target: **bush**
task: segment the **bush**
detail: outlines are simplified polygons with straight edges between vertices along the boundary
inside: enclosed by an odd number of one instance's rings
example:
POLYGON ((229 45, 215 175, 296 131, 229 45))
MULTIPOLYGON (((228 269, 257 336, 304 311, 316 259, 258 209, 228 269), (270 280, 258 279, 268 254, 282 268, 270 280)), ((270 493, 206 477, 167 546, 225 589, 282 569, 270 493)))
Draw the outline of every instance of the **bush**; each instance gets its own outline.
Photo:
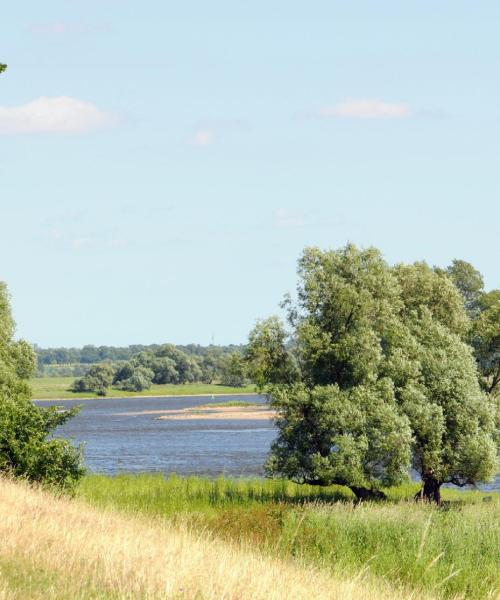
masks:
POLYGON ((136 367, 132 373, 128 378, 121 381, 117 384, 120 389, 127 391, 134 391, 139 392, 150 388, 154 374, 152 370, 142 367, 136 367))
POLYGON ((74 447, 68 440, 48 438, 57 428, 75 415, 79 409, 63 410, 56 407, 44 408, 34 405, 31 400, 31 392, 27 380, 35 370, 34 352, 26 342, 13 342, 14 324, 11 316, 9 301, 5 285, 0 281, 0 473, 62 488, 72 488, 84 472, 82 464, 82 449, 74 447))
POLYGON ((82 462, 82 447, 76 448, 67 440, 53 438, 47 439, 48 435, 78 412, 78 408, 61 412, 56 407, 42 408, 36 406, 29 400, 2 400, 0 411, 0 471, 12 476, 25 478, 31 481, 71 489, 84 473, 82 462))
POLYGON ((114 373, 113 368, 109 365, 93 365, 82 378, 76 379, 71 388, 71 391, 76 392, 93 392, 100 396, 105 396, 107 393, 107 388, 112 384, 114 377, 114 373))

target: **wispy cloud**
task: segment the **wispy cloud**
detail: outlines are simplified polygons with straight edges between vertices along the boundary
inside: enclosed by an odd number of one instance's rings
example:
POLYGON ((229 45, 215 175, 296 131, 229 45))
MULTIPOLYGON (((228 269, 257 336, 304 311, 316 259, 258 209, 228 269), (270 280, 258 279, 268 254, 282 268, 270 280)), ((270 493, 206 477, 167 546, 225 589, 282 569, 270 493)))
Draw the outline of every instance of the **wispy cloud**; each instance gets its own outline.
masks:
POLYGON ((131 245, 131 241, 125 237, 110 235, 102 235, 98 233, 80 234, 73 232, 62 231, 56 228, 48 231, 44 237, 47 244, 54 249, 58 251, 65 251, 71 249, 78 252, 111 251, 117 251, 124 250, 131 245))
POLYGON ((226 138, 233 134, 248 131, 250 127, 249 123, 242 119, 220 118, 211 118, 198 121, 194 128, 194 133, 190 136, 186 140, 189 145, 200 146, 207 146, 226 138))
POLYGON ((274 213, 274 226, 281 229, 298 228, 306 226, 310 220, 311 215, 300 212, 294 211, 284 208, 278 208, 274 213))
POLYGON ((187 140, 188 144, 196 146, 207 146, 212 144, 215 139, 215 135, 214 131, 206 129, 201 129, 197 131, 187 140))
POLYGON ((82 238, 77 238, 72 240, 71 244, 73 248, 78 249, 92 245, 93 241, 93 239, 89 237, 80 237, 82 238))
POLYGON ((0 106, 0 135, 55 133, 83 133, 115 124, 117 120, 115 116, 99 109, 92 103, 68 97, 42 97, 23 105, 10 107, 0 106))
POLYGON ((109 248, 116 249, 123 249, 129 246, 130 244, 129 240, 121 238, 112 238, 106 242, 106 246, 109 248))
POLYGON ((60 36, 65 35, 101 33, 109 32, 112 29, 108 23, 96 24, 92 24, 76 21, 70 21, 56 20, 57 21, 31 23, 27 28, 28 32, 38 35, 60 36))
POLYGON ((307 229, 317 231, 321 229, 328 229, 340 227, 346 224, 345 217, 341 214, 330 214, 323 212, 320 213, 315 210, 308 210, 304 211, 282 207, 275 209, 272 215, 272 224, 276 229, 285 230, 292 230, 307 229))
POLYGON ((409 104, 403 103, 393 103, 372 99, 352 99, 332 105, 322 107, 319 111, 319 116, 325 118, 356 118, 360 119, 399 118, 403 118, 411 116, 412 110, 409 104))

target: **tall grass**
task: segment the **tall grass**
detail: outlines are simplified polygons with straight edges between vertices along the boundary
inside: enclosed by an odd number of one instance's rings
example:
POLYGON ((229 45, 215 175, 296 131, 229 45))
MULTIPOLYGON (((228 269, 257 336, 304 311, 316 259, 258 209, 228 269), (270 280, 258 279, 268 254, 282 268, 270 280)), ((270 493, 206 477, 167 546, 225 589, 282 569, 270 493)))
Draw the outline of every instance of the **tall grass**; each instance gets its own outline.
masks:
POLYGON ((353 494, 346 488, 337 486, 321 489, 311 486, 303 486, 284 480, 279 481, 262 479, 227 479, 223 478, 213 479, 197 477, 180 477, 172 475, 165 479, 162 475, 141 474, 141 475, 122 475, 114 477, 99 475, 89 475, 81 481, 78 491, 79 495, 95 504, 166 517, 177 517, 188 514, 203 514, 209 517, 218 514, 221 509, 236 507, 248 508, 253 505, 285 502, 289 504, 309 502, 318 500, 326 502, 354 499, 353 494))
POLYGON ((312 598, 320 600, 375 600, 381 598, 389 600, 424 599, 421 593, 412 594, 401 589, 396 590, 362 572, 348 579, 272 557, 261 551, 214 539, 207 532, 195 533, 185 526, 175 526, 165 520, 142 516, 121 514, 109 509, 99 509, 77 500, 53 496, 22 484, 0 480, 0 597, 6 599, 76 600, 89 598, 134 599, 267 600, 302 600, 312 598))
POLYGON ((410 586, 416 590, 426 589, 430 594, 443 598, 497 598, 500 592, 500 498, 498 494, 490 494, 492 501, 484 502, 481 492, 456 492, 444 489, 445 507, 438 508, 409 501, 419 486, 409 485, 387 490, 389 502, 356 504, 350 491, 343 487, 320 488, 301 486, 284 481, 258 480, 238 480, 168 477, 152 475, 108 477, 94 475, 84 479, 77 493, 94 504, 163 517, 175 523, 185 524, 213 534, 218 538, 261 549, 275 556, 295 559, 339 576, 354 575, 363 570, 398 586, 410 586))

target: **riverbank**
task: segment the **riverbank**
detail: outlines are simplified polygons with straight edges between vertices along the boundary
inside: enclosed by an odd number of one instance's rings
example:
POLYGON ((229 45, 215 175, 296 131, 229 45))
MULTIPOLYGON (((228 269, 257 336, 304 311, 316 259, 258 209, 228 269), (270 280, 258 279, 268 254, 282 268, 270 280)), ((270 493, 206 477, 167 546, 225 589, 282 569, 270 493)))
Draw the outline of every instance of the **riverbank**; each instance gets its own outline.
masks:
MULTIPOLYGON (((212 479, 197 477, 165 477, 145 475, 109 477, 95 475, 84 478, 77 491, 78 496, 95 507, 121 511, 127 514, 145 515, 209 535, 211 539, 258 551, 265 557, 282 560, 337 579, 358 578, 379 582, 375 598, 390 598, 386 589, 392 589, 397 597, 405 598, 409 589, 418 597, 426 595, 436 598, 496 599, 500 591, 500 493, 460 492, 450 489, 443 490, 444 506, 440 508, 415 502, 411 499, 420 485, 414 484, 387 489, 388 502, 355 504, 351 491, 341 486, 322 488, 272 480, 212 479)), ((323 591, 319 586, 318 593, 308 597, 320 598, 323 591)), ((358 598, 369 598, 362 591, 358 598)))
POLYGON ((254 385, 238 387, 225 386, 217 384, 208 384, 198 383, 177 385, 173 384, 158 385, 154 384, 147 390, 140 392, 130 392, 111 387, 108 391, 107 396, 102 397, 86 392, 73 393, 69 389, 75 378, 71 377, 43 377, 41 378, 34 378, 30 380, 34 400, 65 400, 74 399, 83 400, 113 398, 143 398, 166 397, 195 396, 219 396, 242 395, 251 395, 257 393, 254 385))
MULTIPOLYGON (((409 592, 398 593, 382 582, 373 581, 361 572, 356 578, 335 576, 327 572, 307 569, 297 561, 275 558, 258 549, 213 538, 208 532, 195 532, 184 524, 156 519, 144 514, 122 514, 109 507, 105 509, 89 506, 85 501, 54 496, 44 491, 33 489, 23 483, 0 480, 0 534, 2 538, 0 549, 0 596, 7 600, 118 598, 166 598, 192 600, 199 597, 208 600, 301 600, 307 598, 322 600, 376 600, 382 597, 388 600, 410 600, 409 592)), ((422 595, 410 595, 415 600, 425 600, 422 595)))
POLYGON ((350 490, 339 486, 324 488, 302 486, 285 481, 165 477, 148 475, 110 477, 91 475, 84 478, 76 488, 76 498, 68 498, 0 478, 0 597, 6 599, 147 598, 270 600, 313 598, 339 600, 410 600, 495 599, 500 591, 500 567, 498 548, 500 537, 500 495, 443 490, 445 505, 439 508, 410 500, 418 486, 408 485, 385 490, 390 500, 378 503, 355 503, 350 490))
MULTIPOLYGON (((226 406, 222 402, 220 407, 210 406, 201 406, 195 409, 182 409, 166 411, 155 411, 159 416, 155 417, 160 420, 229 420, 233 421, 244 420, 271 420, 277 418, 277 412, 266 406, 251 405, 247 406, 226 406)), ((152 411, 147 411, 150 415, 152 411)))
POLYGON ((329 488, 302 486, 283 481, 164 477, 152 475, 108 477, 93 475, 85 477, 76 488, 76 498, 69 498, 0 478, 0 536, 0 596, 6 599, 147 598, 269 600, 312 598, 338 600, 406 600, 497 599, 500 589, 500 495, 444 490, 445 506, 440 508, 410 501, 417 486, 409 485, 386 490, 390 501, 377 503, 355 503, 349 490, 336 485, 329 488))

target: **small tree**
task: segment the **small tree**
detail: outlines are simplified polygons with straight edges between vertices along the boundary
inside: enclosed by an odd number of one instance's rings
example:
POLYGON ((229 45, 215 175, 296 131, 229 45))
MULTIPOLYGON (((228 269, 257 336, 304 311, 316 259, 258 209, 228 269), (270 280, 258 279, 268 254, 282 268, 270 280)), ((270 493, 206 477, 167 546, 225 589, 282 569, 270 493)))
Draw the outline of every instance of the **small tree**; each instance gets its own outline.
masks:
POLYGON ((244 354, 251 380, 261 389, 267 384, 286 383, 290 384, 299 381, 299 372, 292 353, 287 350, 287 334, 283 325, 278 317, 273 316, 267 319, 259 321, 249 335, 249 341, 244 354))
POLYGON ((141 366, 136 366, 127 378, 117 381, 117 386, 122 390, 139 392, 150 388, 154 374, 152 370, 141 366))
POLYGON ((83 377, 76 380, 73 384, 71 389, 75 392, 93 392, 100 396, 105 396, 107 393, 107 389, 112 384, 114 377, 114 369, 109 365, 93 365, 83 377))
POLYGON ((83 473, 81 448, 76 448, 67 440, 49 437, 57 428, 75 415, 79 409, 65 410, 56 407, 42 408, 34 405, 31 399, 31 392, 27 380, 35 370, 35 359, 33 350, 25 341, 17 342, 13 341, 14 325, 10 311, 9 301, 5 285, 0 281, 0 472, 10 475, 49 485, 56 485, 63 488, 71 488, 83 473))
POLYGON ((243 386, 246 382, 246 366, 242 355, 238 352, 234 352, 224 357, 222 364, 222 372, 221 383, 228 386, 239 387, 243 386))

